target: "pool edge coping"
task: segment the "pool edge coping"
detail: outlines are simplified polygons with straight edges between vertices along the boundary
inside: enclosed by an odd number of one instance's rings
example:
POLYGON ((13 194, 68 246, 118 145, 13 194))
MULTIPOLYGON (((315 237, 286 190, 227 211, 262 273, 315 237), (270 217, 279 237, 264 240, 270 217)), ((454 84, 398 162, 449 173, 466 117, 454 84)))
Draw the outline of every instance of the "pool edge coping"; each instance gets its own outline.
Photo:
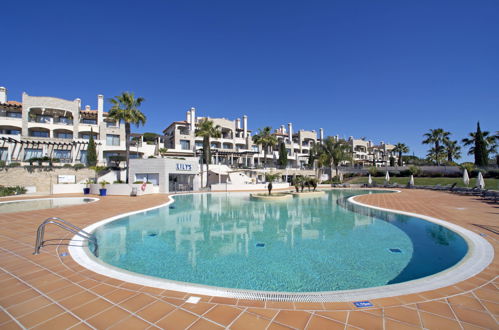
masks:
MULTIPOLYGON (((441 225, 459 234, 468 243, 468 252, 457 264, 436 274, 414 280, 389 285, 367 288, 348 290, 313 292, 278 292, 241 289, 235 289, 169 280, 131 272, 105 263, 91 255, 86 249, 80 248, 84 243, 77 236, 73 236, 69 250, 70 254, 75 262, 87 269, 102 275, 131 283, 163 289, 210 296, 241 299, 279 301, 308 302, 345 302, 384 298, 440 289, 463 281, 476 275, 484 270, 492 261, 494 257, 494 249, 488 241, 474 232, 447 221, 432 217, 415 213, 389 209, 373 206, 356 201, 355 198, 363 195, 355 195, 346 199, 350 203, 369 208, 415 217, 441 225)), ((124 213, 98 221, 84 228, 85 231, 92 232, 98 227, 123 217, 145 212, 166 206, 176 201, 171 194, 168 202, 150 208, 124 213)), ((388 189, 382 189, 389 192, 400 193, 400 190, 388 189)), ((351 190, 369 190, 364 188, 351 188, 351 190)), ((203 192, 207 193, 227 193, 225 192, 203 192)))

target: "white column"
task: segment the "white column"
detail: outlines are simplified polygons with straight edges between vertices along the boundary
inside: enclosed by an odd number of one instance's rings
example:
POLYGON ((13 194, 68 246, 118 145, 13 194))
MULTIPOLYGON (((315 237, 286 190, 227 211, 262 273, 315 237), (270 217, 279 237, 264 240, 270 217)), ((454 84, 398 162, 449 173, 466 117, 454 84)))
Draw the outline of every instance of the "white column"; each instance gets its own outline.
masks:
POLYGON ((6 103, 7 101, 7 89, 4 87, 0 87, 0 103, 6 103))
POLYGON ((320 128, 320 143, 322 144, 324 139, 324 135, 323 128, 320 128))
POLYGON ((98 97, 98 108, 97 106, 98 113, 97 124, 99 124, 102 122, 103 122, 104 102, 104 96, 101 94, 99 94, 98 97))
POLYGON ((248 119, 247 115, 243 115, 243 138, 246 138, 247 136, 247 123, 248 119))

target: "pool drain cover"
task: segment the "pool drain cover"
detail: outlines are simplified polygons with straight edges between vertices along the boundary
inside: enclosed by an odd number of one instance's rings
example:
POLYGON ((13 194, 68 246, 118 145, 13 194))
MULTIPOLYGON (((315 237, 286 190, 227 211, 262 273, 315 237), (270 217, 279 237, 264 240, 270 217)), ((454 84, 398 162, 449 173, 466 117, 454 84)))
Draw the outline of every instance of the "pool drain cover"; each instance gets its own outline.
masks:
POLYGON ((263 243, 258 243, 257 242, 256 247, 265 247, 265 244, 263 243))
POLYGON ((402 253, 402 251, 400 249, 396 248, 390 248, 389 251, 393 253, 402 253))
POLYGON ((153 237, 157 236, 157 233, 152 233, 148 234, 149 237, 153 237))

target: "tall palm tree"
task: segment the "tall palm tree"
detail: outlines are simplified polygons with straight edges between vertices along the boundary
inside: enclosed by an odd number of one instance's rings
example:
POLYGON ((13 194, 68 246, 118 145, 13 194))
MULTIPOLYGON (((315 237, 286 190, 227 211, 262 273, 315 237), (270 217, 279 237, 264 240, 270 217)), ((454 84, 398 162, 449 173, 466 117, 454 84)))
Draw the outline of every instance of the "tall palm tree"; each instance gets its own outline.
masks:
POLYGON ((331 180, 332 178, 332 172, 334 167, 337 176, 338 174, 338 168, 342 161, 352 161, 353 154, 350 146, 347 141, 343 140, 337 140, 332 137, 327 137, 322 145, 322 153, 326 155, 326 158, 331 168, 331 180))
POLYGON ((409 151, 409 149, 407 145, 399 142, 399 143, 396 144, 394 149, 393 150, 394 152, 398 152, 398 165, 401 166, 403 165, 402 156, 403 153, 408 153, 409 151))
MULTIPOLYGON (((206 164, 207 174, 206 187, 208 187, 208 174, 209 164, 211 161, 211 151, 210 138, 221 138, 221 129, 219 125, 214 125, 214 122, 205 118, 199 122, 198 128, 196 129, 195 134, 196 136, 203 137, 203 153, 204 163, 206 164)), ((203 167, 201 170, 201 175, 203 172, 203 167)))
MULTIPOLYGON (((489 130, 480 132, 484 142, 485 146, 485 150, 487 154, 486 156, 493 154, 495 154, 498 146, 499 136, 499 132, 494 135, 490 135, 489 130)), ((468 138, 462 139, 462 143, 466 146, 470 146, 469 147, 468 155, 475 155, 475 164, 478 165, 477 163, 476 150, 475 146, 480 143, 479 139, 479 135, 477 135, 477 132, 470 132, 468 138)))
POLYGON ((272 134, 272 129, 269 125, 261 129, 260 128, 258 133, 252 137, 253 142, 256 144, 261 146, 264 152, 264 165, 266 168, 267 162, 267 155, 269 148, 273 148, 277 143, 278 141, 275 135, 272 134))
POLYGON ((130 144, 131 124, 135 124, 138 128, 139 125, 144 125, 146 121, 146 116, 138 109, 145 100, 143 97, 135 97, 133 92, 123 92, 122 94, 108 100, 113 105, 109 112, 108 118, 115 120, 119 123, 121 121, 125 123, 125 130, 126 162, 126 183, 129 183, 129 168, 130 144))
POLYGON ((445 149, 445 151, 447 155, 447 160, 448 162, 452 162, 456 159, 462 158, 461 157, 461 148, 458 144, 458 141, 452 140, 451 140, 444 141, 445 149))
POLYGON ((451 133, 446 131, 441 128, 432 129, 427 133, 424 134, 425 140, 422 141, 423 144, 433 144, 434 148, 430 149, 430 154, 432 151, 435 153, 434 158, 437 164, 440 165, 441 154, 444 150, 441 146, 449 137, 451 133))

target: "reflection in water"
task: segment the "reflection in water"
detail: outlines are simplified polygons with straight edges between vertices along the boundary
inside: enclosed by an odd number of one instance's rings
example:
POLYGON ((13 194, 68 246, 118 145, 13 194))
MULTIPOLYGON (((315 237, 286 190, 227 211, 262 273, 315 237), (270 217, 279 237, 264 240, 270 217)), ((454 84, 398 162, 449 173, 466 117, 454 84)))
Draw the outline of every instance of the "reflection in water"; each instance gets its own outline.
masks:
POLYGON ((338 290, 383 285, 404 273, 414 259, 412 238, 414 223, 427 223, 418 219, 402 219, 397 215, 381 212, 375 214, 366 208, 357 208, 351 213, 352 206, 344 202, 346 198, 366 191, 332 191, 319 198, 300 198, 279 202, 250 201, 247 193, 177 195, 174 209, 165 207, 124 218, 106 225, 96 230, 100 249, 100 258, 105 262, 136 272, 180 281, 247 289, 304 292, 338 290), (404 253, 392 254, 389 248, 400 248, 404 253))

